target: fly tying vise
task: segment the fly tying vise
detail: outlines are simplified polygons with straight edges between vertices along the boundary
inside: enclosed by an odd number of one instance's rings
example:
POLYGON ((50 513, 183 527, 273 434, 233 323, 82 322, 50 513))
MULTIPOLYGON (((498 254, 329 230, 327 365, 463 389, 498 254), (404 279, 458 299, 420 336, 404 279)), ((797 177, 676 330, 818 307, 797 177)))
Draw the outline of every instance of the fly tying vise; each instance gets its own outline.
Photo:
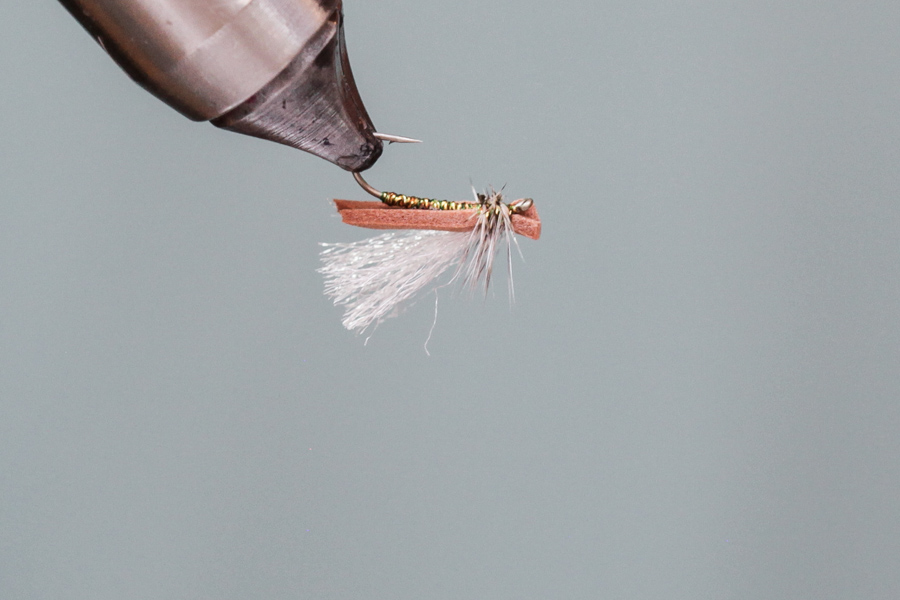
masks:
MULTIPOLYGON (((511 247, 518 244, 514 237, 516 233, 536 240, 540 237, 541 223, 531 198, 505 203, 501 192, 491 189, 484 194, 474 193, 475 201, 447 201, 379 191, 369 184, 358 172, 353 172, 354 179, 368 193, 378 198, 379 202, 334 200, 344 223, 374 229, 410 230, 405 232, 392 232, 353 243, 323 244, 321 273, 325 276, 325 293, 346 310, 342 323, 347 329, 362 332, 395 314, 399 306, 437 279, 455 263, 457 269, 450 282, 461 280, 466 288, 483 287, 486 294, 491 279, 494 259, 501 246, 505 245, 510 297, 513 296, 511 247)), ((382 140, 402 143, 419 141, 397 136, 374 134, 382 140)))

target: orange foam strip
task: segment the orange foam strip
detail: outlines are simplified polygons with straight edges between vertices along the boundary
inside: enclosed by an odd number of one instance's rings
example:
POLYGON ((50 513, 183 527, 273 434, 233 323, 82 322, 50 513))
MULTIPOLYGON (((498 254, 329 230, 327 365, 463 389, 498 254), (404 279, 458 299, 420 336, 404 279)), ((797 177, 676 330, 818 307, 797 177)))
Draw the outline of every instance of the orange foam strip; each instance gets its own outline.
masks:
MULTIPOLYGON (((475 210, 438 210, 406 209, 398 207, 391 207, 377 201, 359 201, 334 199, 334 201, 344 223, 351 225, 373 229, 412 229, 463 232, 473 230, 475 223, 475 210)), ((523 213, 510 216, 513 228, 516 233, 535 240, 539 239, 541 232, 541 222, 535 207, 533 206, 523 213)))

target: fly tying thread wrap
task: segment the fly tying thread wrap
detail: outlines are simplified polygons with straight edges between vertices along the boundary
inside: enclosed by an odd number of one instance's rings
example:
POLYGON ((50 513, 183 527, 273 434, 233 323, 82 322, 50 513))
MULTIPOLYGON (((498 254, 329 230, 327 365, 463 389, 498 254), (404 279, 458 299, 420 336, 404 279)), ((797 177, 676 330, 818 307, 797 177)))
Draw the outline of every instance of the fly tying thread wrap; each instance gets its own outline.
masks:
MULTIPOLYGON (((379 191, 370 185, 357 171, 352 174, 359 185, 368 193, 374 196, 389 206, 410 209, 435 210, 470 210, 483 209, 488 201, 488 195, 475 193, 476 202, 440 200, 379 191)), ((511 214, 519 214, 523 213, 533 206, 533 199, 525 198, 505 205, 511 214)), ((500 194, 496 193, 497 201, 491 208, 499 211, 500 203, 500 194)), ((492 190, 492 195, 496 194, 492 190)))

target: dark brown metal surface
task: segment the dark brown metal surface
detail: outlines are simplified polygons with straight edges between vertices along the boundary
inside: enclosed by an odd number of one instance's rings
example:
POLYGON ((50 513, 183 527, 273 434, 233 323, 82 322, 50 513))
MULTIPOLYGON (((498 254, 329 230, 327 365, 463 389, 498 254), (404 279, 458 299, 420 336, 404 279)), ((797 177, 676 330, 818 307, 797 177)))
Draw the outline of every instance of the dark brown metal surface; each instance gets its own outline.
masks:
POLYGON ((212 121, 218 127, 274 141, 313 153, 349 171, 362 171, 373 165, 382 153, 383 143, 373 135, 376 131, 365 109, 355 84, 347 57, 343 36, 341 11, 334 11, 329 22, 284 71, 268 85, 237 108, 212 121))
POLYGON ((382 147, 356 89, 343 44, 342 2, 335 0, 59 0, 134 80, 190 119, 209 120, 220 127, 302 149, 352 171, 367 169, 380 157, 382 147))

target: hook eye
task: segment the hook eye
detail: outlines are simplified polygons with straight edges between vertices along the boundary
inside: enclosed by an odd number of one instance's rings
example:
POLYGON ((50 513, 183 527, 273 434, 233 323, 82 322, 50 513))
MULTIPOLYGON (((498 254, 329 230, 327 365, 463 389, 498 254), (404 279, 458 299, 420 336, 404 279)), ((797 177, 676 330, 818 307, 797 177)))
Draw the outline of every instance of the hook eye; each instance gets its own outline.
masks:
POLYGON ((534 202, 532 198, 523 198, 525 199, 520 199, 513 202, 509 205, 510 209, 515 213, 520 213, 524 212, 528 210, 532 207, 534 202))

